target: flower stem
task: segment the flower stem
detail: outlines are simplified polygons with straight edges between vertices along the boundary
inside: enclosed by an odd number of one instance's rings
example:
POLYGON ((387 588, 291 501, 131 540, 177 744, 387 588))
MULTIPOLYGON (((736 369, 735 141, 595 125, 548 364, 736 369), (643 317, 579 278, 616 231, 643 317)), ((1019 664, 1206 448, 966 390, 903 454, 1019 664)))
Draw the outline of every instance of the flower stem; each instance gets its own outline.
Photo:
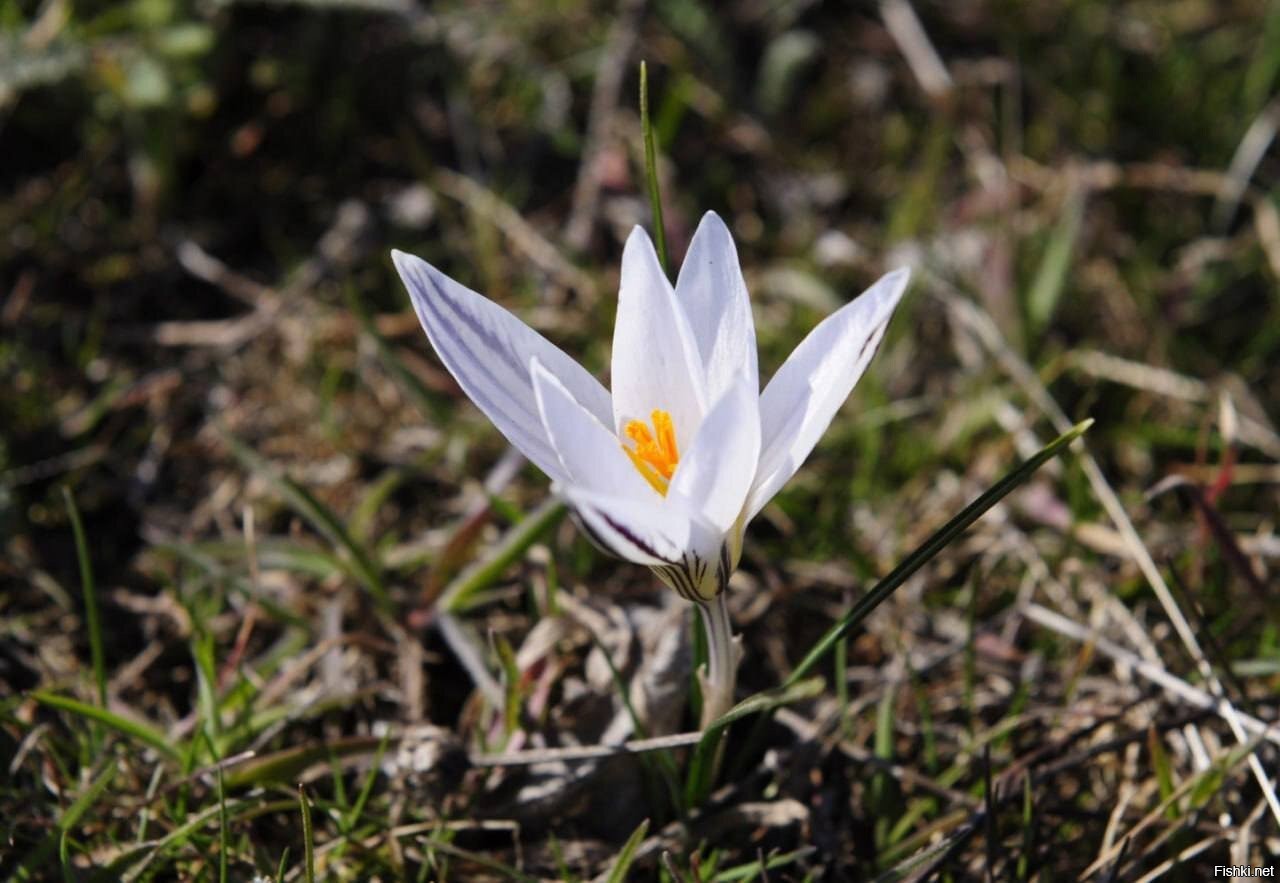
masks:
POLYGON ((742 655, 738 640, 733 637, 727 606, 726 593, 722 592, 713 600, 702 605, 701 611, 707 639, 708 661, 705 670, 699 673, 702 690, 702 704, 701 725, 703 729, 733 706, 738 666, 742 655))

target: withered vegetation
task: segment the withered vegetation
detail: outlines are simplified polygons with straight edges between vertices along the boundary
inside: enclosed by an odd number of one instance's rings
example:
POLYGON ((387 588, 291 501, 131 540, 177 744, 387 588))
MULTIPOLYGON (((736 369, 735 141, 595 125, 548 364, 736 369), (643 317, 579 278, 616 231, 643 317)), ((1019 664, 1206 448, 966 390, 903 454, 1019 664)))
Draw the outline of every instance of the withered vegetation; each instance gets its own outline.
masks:
POLYGON ((586 3, 236 2, 7 0, 0 14, 0 874, 19 880, 855 880, 1205 880, 1217 865, 1266 865, 1279 850, 1278 753, 1280 494, 1280 235, 1273 140, 1280 121, 1280 5, 1261 0, 989 3, 586 3), (678 260, 702 211, 716 209, 735 232, 754 303, 766 379, 809 328, 891 266, 912 263, 915 281, 872 367, 804 469, 752 527, 729 603, 746 652, 739 697, 776 687, 858 598, 980 493, 1079 419, 1097 420, 1084 445, 1051 462, 916 573, 771 710, 732 725, 721 775, 703 804, 688 801, 700 635, 688 606, 641 569, 601 557, 430 353, 387 255, 392 246, 416 253, 513 310, 602 376, 607 368, 621 244, 632 224, 650 224, 636 97, 639 59, 647 59, 668 241, 678 260))

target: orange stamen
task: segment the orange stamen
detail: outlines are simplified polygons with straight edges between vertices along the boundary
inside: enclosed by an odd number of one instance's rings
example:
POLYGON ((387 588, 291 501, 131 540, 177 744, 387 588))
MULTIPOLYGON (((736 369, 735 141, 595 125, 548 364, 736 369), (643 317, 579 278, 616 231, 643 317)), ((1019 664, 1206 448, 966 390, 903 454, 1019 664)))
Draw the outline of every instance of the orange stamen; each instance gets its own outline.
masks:
POLYGON ((624 427, 624 433, 634 444, 634 449, 623 444, 623 449, 642 476, 661 495, 666 496, 669 483, 679 462, 679 456, 674 427, 669 412, 656 409, 651 412, 652 433, 649 426, 638 420, 628 421, 624 427))

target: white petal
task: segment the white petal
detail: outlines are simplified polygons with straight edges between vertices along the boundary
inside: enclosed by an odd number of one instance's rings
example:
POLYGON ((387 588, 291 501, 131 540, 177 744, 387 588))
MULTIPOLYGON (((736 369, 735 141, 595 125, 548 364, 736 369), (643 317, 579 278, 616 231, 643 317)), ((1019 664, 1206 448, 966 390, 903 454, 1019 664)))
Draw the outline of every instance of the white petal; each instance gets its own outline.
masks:
POLYGON ((650 502, 602 494, 571 486, 559 489, 594 540, 603 547, 624 559, 649 566, 669 565, 680 562, 687 551, 693 532, 692 520, 689 514, 660 500, 650 502))
POLYGON ((637 420, 649 425, 652 411, 658 408, 671 414, 679 449, 689 446, 706 409, 703 372, 687 318, 661 268, 649 238, 638 226, 628 239, 623 253, 619 298, 612 353, 612 383, 614 424, 620 438, 628 421, 637 420))
POLYGON ((761 442, 759 400, 754 381, 740 375, 705 417, 690 449, 681 460, 673 476, 668 497, 682 500, 722 534, 728 534, 741 514, 757 468, 761 442))
POLYGON ((739 375, 745 373, 755 393, 759 391, 756 339, 749 298, 733 239, 727 227, 715 212, 707 212, 697 228, 680 271, 676 287, 676 298, 686 312, 706 375, 707 402, 714 402, 720 399, 739 375))
POLYGON ((596 544, 627 560, 652 567, 661 580, 691 601, 711 599, 726 588, 733 565, 724 538, 714 527, 670 499, 655 503, 598 494, 578 488, 568 487, 561 490, 582 524, 596 544))
POLYGON ((907 286, 909 271, 901 268, 884 276, 862 295, 821 322, 793 352, 761 395, 762 450, 755 482, 747 503, 748 519, 755 516, 801 466, 872 359, 893 312, 907 286))
POLYGON ((555 481, 567 478, 539 417, 529 372, 530 359, 536 356, 568 389, 576 401, 604 422, 612 419, 609 393, 579 364, 502 307, 458 283, 421 259, 395 250, 391 255, 422 325, 437 354, 464 391, 505 437, 555 481))
POLYGON ((530 367, 537 404, 543 425, 570 483, 592 492, 653 502, 662 499, 641 476, 624 452, 618 437, 590 412, 579 404, 567 388, 535 357, 530 367))

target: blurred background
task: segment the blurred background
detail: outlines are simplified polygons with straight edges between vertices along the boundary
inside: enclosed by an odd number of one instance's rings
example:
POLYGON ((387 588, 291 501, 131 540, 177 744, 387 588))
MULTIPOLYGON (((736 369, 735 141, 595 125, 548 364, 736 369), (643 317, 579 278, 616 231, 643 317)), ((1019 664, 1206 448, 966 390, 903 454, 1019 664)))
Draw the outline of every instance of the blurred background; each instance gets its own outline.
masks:
POLYGON ((327 871, 355 878, 589 878, 608 869, 641 819, 652 820, 632 874, 700 879, 770 861, 775 879, 850 879, 885 872, 932 843, 954 880, 987 871, 1026 879, 1105 866, 1132 880, 1169 862, 1250 863, 1277 844, 1277 824, 1230 728, 1132 672, 1137 658, 1201 685, 1206 660, 1243 713, 1274 720, 1280 645, 1274 594, 1280 508, 1280 228, 1274 136, 1280 121, 1280 3, 1253 0, 705 4, 687 0, 479 3, 0 0, 0 675, 2 867, 37 878, 96 867, 187 879, 303 872, 295 781, 308 781, 327 871), (668 240, 677 262, 702 212, 717 210, 734 233, 754 302, 765 378, 814 324, 894 266, 912 264, 914 283, 874 364, 806 467, 752 528, 732 606, 747 649, 743 690, 777 685, 840 611, 966 503, 1071 423, 1093 416, 1088 455, 1056 462, 912 580, 838 651, 822 692, 730 744, 740 774, 691 822, 659 785, 682 760, 556 773, 467 765, 464 756, 688 730, 694 635, 686 609, 642 571, 601 558, 549 502, 546 478, 518 462, 429 351, 388 257, 393 246, 417 254, 514 311, 602 377, 608 363, 621 243, 635 223, 651 228, 638 115, 638 67, 646 59, 668 240), (422 744, 463 755, 417 782, 408 734, 432 725, 422 744), (281 766, 230 766, 223 794, 208 769, 251 750, 281 766), (624 715, 623 692, 655 706, 624 715), (1096 649, 1090 628, 1131 659, 1096 649), (119 722, 145 720, 152 742, 119 722))

